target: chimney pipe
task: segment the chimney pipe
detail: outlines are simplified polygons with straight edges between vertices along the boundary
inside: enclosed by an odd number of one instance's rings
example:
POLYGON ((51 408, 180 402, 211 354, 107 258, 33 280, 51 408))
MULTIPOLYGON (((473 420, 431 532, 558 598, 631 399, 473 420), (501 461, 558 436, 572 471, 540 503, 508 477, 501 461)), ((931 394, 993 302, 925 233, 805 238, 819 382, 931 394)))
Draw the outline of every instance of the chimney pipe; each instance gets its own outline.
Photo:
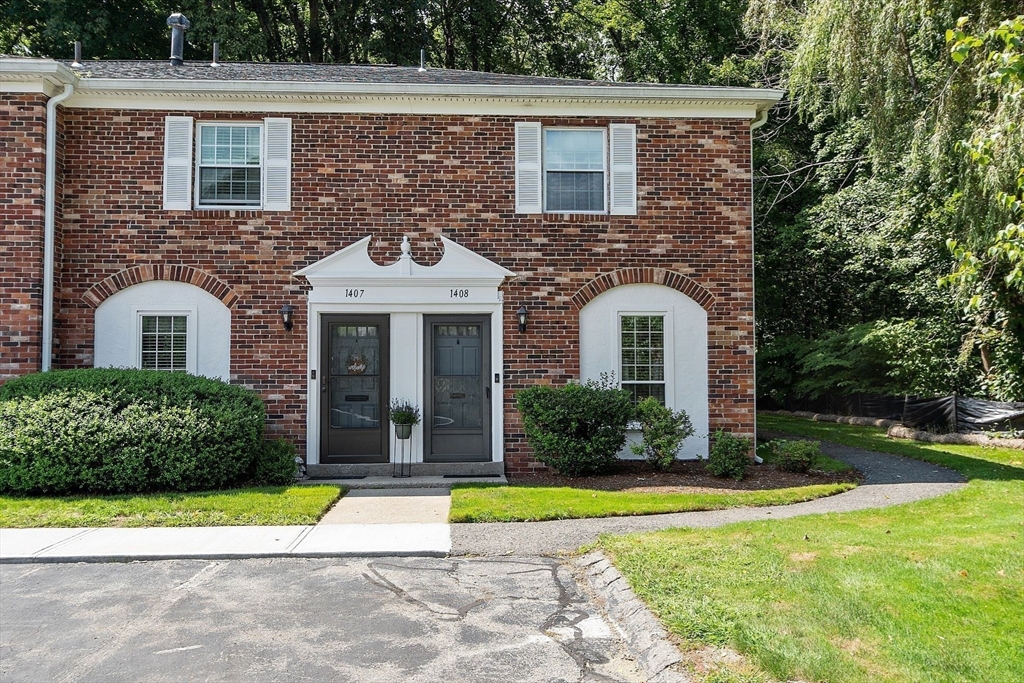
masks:
POLYGON ((82 59, 82 45, 81 41, 75 41, 74 46, 74 60, 71 66, 74 68, 82 68, 81 57, 82 59))
POLYGON ((421 49, 420 54, 420 66, 418 70, 420 72, 426 72, 425 61, 425 49, 421 49))
POLYGON ((179 12, 169 16, 166 24, 172 28, 170 65, 174 66, 179 66, 183 65, 184 31, 190 28, 190 22, 184 15, 179 12))
POLYGON ((213 56, 211 66, 214 67, 220 67, 219 58, 219 42, 214 41, 213 46, 213 56))

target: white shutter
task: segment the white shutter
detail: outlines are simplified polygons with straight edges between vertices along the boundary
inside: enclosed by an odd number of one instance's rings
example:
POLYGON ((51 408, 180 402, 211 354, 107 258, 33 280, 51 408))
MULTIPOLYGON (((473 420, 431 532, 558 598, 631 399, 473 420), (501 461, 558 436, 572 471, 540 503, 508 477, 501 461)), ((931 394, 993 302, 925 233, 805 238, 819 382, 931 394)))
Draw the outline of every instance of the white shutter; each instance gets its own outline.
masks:
POLYGON ((265 118, 264 123, 264 153, 263 166, 264 170, 263 209, 273 211, 290 211, 291 159, 291 120, 286 118, 265 118))
POLYGON ((610 213, 620 215, 633 215, 637 214, 636 189, 636 124, 610 124, 610 213))
POLYGON ((163 208, 167 210, 192 210, 191 180, 192 179, 193 121, 192 117, 176 116, 166 116, 165 121, 164 180, 163 185, 163 208))
POLYGON ((541 123, 531 122, 516 122, 515 128, 515 213, 542 213, 541 123))

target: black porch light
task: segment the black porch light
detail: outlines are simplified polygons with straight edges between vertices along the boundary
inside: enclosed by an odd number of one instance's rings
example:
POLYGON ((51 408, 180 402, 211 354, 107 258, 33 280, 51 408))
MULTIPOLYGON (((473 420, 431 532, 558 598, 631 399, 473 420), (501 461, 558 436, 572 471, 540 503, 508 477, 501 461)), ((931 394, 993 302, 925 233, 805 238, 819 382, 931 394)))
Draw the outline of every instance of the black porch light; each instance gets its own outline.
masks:
POLYGON ((517 312, 518 320, 518 329, 520 333, 524 333, 527 328, 527 322, 528 312, 524 304, 519 308, 517 312))
POLYGON ((284 329, 287 331, 291 331, 293 327, 293 318, 294 308, 289 304, 285 304, 279 311, 284 329))

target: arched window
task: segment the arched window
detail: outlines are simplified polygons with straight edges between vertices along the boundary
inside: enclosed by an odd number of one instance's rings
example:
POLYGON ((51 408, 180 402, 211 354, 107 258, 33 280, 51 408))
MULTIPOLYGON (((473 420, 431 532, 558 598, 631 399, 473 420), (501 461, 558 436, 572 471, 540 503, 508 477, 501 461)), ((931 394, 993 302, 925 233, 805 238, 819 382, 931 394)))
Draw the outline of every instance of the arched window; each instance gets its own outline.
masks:
POLYGON ((693 299, 670 287, 654 284, 631 284, 613 287, 594 298, 580 310, 580 367, 582 379, 596 379, 603 373, 613 374, 621 387, 630 391, 637 401, 649 396, 656 398, 674 410, 685 409, 697 433, 685 442, 680 452, 680 456, 706 455, 708 423, 708 371, 707 312, 693 299))
POLYGON ((217 298, 199 287, 181 282, 156 280, 133 285, 108 297, 95 310, 95 330, 94 367, 122 367, 177 371, 230 380, 230 310, 217 298))

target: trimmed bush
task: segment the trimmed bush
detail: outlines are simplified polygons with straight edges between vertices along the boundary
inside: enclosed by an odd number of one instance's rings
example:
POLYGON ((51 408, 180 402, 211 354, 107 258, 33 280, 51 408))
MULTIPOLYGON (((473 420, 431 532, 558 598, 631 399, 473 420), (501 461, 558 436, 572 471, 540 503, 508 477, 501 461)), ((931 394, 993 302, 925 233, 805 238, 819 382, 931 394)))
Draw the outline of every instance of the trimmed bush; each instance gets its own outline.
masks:
POLYGON ((216 380, 179 373, 115 369, 85 369, 51 372, 17 378, 0 387, 0 491, 11 493, 115 493, 166 490, 188 491, 219 488, 241 482, 251 471, 261 444, 265 418, 262 401, 254 392, 216 380))
POLYGON ((285 485, 294 483, 297 468, 295 460, 296 456, 296 450, 293 444, 283 439, 264 441, 255 458, 252 474, 250 478, 253 485, 264 486, 285 485))
POLYGON ((806 473, 811 469, 820 454, 820 443, 806 440, 773 440, 766 445, 770 447, 771 460, 778 469, 789 472, 806 473))
POLYGON ((522 416, 527 440, 539 461, 568 476, 580 476, 605 472, 615 462, 617 453, 624 446, 626 426, 633 415, 634 409, 629 392, 616 388, 608 377, 602 376, 601 380, 569 384, 558 388, 538 385, 520 391, 516 397, 518 408, 522 416))
POLYGON ((749 455, 752 443, 747 439, 735 437, 730 433, 719 429, 715 434, 713 446, 710 451, 706 469, 717 477, 731 477, 737 480, 741 480, 751 462, 749 455))
POLYGON ((657 399, 648 397, 637 404, 635 418, 640 423, 643 435, 641 443, 631 445, 631 451, 636 455, 643 456, 651 467, 655 469, 666 470, 670 468, 683 441, 695 431, 685 411, 674 412, 660 403, 657 399))

